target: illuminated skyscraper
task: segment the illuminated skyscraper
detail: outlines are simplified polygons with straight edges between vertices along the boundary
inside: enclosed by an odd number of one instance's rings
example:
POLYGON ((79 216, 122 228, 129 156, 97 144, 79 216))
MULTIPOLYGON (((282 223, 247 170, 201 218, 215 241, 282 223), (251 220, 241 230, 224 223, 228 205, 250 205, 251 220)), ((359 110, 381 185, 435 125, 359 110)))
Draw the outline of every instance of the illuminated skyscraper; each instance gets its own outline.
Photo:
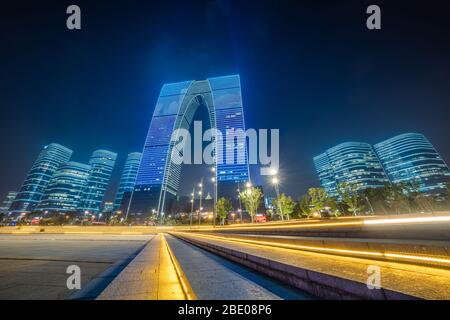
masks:
MULTIPOLYGON (((152 118, 146 140, 134 190, 131 195, 131 201, 128 212, 133 218, 141 219, 151 212, 157 212, 163 214, 177 194, 179 186, 181 170, 181 165, 174 162, 171 157, 174 145, 171 141, 171 135, 177 129, 187 129, 191 126, 195 112, 200 107, 205 107, 208 112, 212 129, 218 129, 226 140, 227 130, 245 130, 244 118, 239 75, 234 75, 199 81, 189 81, 163 85, 152 118)), ((232 197, 236 195, 237 184, 249 181, 248 158, 245 143, 240 143, 236 138, 222 144, 221 155, 226 156, 227 151, 236 156, 234 161, 227 163, 223 160, 215 162, 218 195, 232 197)), ((221 153, 217 152, 216 156, 221 153)))
POLYGON ((382 187, 389 181, 378 158, 370 144, 357 142, 346 142, 329 149, 324 153, 314 158, 314 162, 322 185, 328 193, 333 196, 337 196, 337 189, 339 184, 343 182, 354 183, 359 190, 382 187))
POLYGON ((114 210, 120 208, 124 193, 127 192, 132 192, 135 185, 136 177, 137 175, 142 154, 138 152, 128 154, 121 177, 118 190, 117 191, 114 203, 114 210))
POLYGON ((48 184, 42 199, 37 208, 39 211, 60 212, 65 212, 76 211, 80 205, 82 193, 87 184, 88 178, 91 168, 89 165, 76 162, 68 162, 64 164, 54 173, 52 178, 48 184))
POLYGON ((17 196, 18 192, 12 191, 10 191, 6 196, 1 206, 0 207, 0 213, 4 213, 8 212, 16 196, 17 196))
POLYGON ((105 193, 110 181, 111 175, 118 154, 105 150, 94 151, 90 159, 89 164, 91 167, 87 183, 82 195, 82 201, 80 209, 84 211, 88 211, 91 213, 98 213, 100 212, 105 193))
POLYGON ((11 206, 10 211, 13 212, 29 212, 33 211, 41 199, 47 185, 54 173, 59 167, 62 164, 69 161, 73 151, 61 145, 55 143, 51 143, 43 148, 31 169, 19 192, 11 206))
POLYGON ((450 180, 450 172, 448 166, 430 142, 424 135, 416 133, 406 133, 394 137, 379 143, 374 146, 375 150, 379 157, 384 168, 392 183, 409 182, 415 181, 419 183, 420 191, 425 193, 436 194, 446 192, 446 182, 450 180))

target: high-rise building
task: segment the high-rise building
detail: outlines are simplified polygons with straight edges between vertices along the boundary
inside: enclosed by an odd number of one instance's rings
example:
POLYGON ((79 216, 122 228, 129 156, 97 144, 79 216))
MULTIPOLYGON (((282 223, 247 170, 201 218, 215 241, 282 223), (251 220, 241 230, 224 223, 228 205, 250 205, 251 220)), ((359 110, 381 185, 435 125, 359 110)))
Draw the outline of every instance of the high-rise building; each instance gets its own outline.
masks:
POLYGON ((82 195, 82 201, 80 209, 84 211, 88 211, 91 213, 98 213, 100 212, 105 193, 110 181, 111 176, 117 156, 117 154, 106 150, 95 150, 90 159, 89 164, 91 168, 86 186, 82 195))
POLYGON ((61 165, 59 169, 54 173, 52 178, 48 184, 44 194, 37 208, 39 211, 60 212, 71 212, 75 211, 79 208, 81 201, 82 193, 86 186, 91 168, 89 165, 76 162, 68 162, 61 165))
POLYGON ((137 174, 142 154, 138 152, 135 152, 128 154, 122 173, 118 189, 116 195, 114 203, 114 211, 120 208, 122 202, 123 196, 125 192, 130 192, 134 189, 137 174))
POLYGON ((9 191, 5 198, 0 207, 0 213, 4 213, 8 212, 12 204, 18 193, 18 192, 13 191, 9 191))
MULTIPOLYGON (((223 137, 222 149, 216 149, 215 157, 221 155, 222 159, 216 159, 215 165, 216 169, 217 193, 219 197, 224 196, 235 197, 238 183, 244 183, 249 180, 249 174, 247 150, 245 143, 245 136, 243 142, 238 139, 226 139, 228 134, 232 129, 245 131, 244 116, 241 93, 240 80, 239 75, 235 75, 208 79, 201 81, 189 81, 163 85, 153 115, 145 143, 141 162, 139 168, 135 187, 131 195, 131 200, 128 212, 136 219, 141 219, 145 217, 151 212, 156 212, 162 215, 176 197, 180 181, 181 165, 174 162, 171 157, 174 145, 171 141, 172 133, 178 129, 190 129, 196 110, 200 107, 205 107, 208 112, 211 128, 219 130, 223 137), (236 156, 230 161, 225 161, 224 157, 227 153, 236 156)), ((219 145, 215 140, 214 147, 219 145)))
POLYGON ((356 184, 358 190, 363 190, 369 188, 375 188, 382 187, 389 181, 377 156, 370 144, 357 142, 346 142, 329 149, 324 153, 314 158, 315 167, 322 185, 328 193, 333 196, 338 196, 337 189, 340 183, 344 182, 356 184))
POLYGON ((406 133, 394 137, 374 145, 374 148, 389 178, 392 183, 409 182, 415 181, 419 183, 420 191, 425 193, 436 194, 446 192, 446 182, 450 180, 450 171, 443 159, 425 136, 417 133, 406 133))
POLYGON ((104 202, 102 210, 102 213, 109 213, 113 212, 114 204, 115 203, 111 202, 107 201, 108 202, 104 202))
POLYGON ((46 187, 54 172, 58 169, 60 165, 70 160, 73 151, 61 145, 55 143, 51 143, 43 148, 31 169, 19 192, 10 208, 10 212, 29 212, 33 211, 41 199, 46 187))

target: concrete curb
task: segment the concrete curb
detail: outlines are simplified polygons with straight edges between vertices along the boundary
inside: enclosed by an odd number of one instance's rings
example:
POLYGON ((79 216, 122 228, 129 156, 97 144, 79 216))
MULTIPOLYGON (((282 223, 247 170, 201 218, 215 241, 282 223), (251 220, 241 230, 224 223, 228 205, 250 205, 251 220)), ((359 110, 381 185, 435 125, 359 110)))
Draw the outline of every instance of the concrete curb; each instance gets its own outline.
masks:
POLYGON ((197 297, 188 280, 180 264, 176 258, 176 256, 173 252, 169 244, 165 238, 163 236, 164 242, 168 251, 173 264, 174 264, 176 271, 184 292, 187 299, 188 300, 197 300, 197 297))
POLYGON ((369 290, 366 284, 359 282, 302 268, 278 262, 273 260, 241 252, 202 241, 196 240, 176 234, 171 234, 174 236, 189 243, 247 267, 261 273, 323 299, 348 299, 356 299, 360 300, 364 299, 379 300, 415 300, 420 298, 383 288, 378 290, 369 290))
POLYGON ((71 295, 67 300, 92 300, 96 298, 122 271, 129 263, 135 259, 138 255, 148 244, 152 240, 149 240, 130 255, 126 258, 119 260, 112 265, 97 276, 92 279, 85 287, 71 295))

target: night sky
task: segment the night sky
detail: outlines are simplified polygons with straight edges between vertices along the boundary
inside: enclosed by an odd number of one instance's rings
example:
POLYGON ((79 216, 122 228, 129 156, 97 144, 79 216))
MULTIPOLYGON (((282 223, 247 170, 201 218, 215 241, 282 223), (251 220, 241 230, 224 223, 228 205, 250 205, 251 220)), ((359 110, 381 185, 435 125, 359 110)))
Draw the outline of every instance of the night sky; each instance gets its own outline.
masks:
MULTIPOLYGON (((428 137, 446 161, 450 162, 449 124, 450 115, 450 8, 445 1, 317 1, 208 1, 204 0, 180 1, 26 1, 18 0, 1 6, 0 13, 0 134, 0 199, 10 190, 18 190, 41 148, 48 143, 57 142, 74 150, 73 161, 87 162, 92 150, 103 148, 120 153, 108 198, 113 195, 127 152, 141 151, 157 98, 162 84, 239 73, 241 77, 246 124, 248 128, 280 128, 281 190, 297 198, 309 187, 319 185, 312 157, 343 141, 360 141, 374 143, 404 132, 421 132, 428 137), (82 31, 71 31, 66 28, 66 7, 71 4, 80 5, 82 13, 82 31), (370 31, 366 28, 366 7, 377 3, 382 9, 382 30, 370 31)), ((186 171, 182 191, 186 194, 205 167, 186 171)), ((262 183, 264 179, 255 177, 256 183, 262 183)))

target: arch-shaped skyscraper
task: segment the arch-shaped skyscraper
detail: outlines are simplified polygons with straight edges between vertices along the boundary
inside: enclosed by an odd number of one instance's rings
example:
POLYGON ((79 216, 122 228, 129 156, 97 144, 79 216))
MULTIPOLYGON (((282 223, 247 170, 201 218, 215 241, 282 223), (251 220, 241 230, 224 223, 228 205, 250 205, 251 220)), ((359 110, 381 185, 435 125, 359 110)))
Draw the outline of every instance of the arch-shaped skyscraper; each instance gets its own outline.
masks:
POLYGON ((224 137, 223 144, 217 145, 222 147, 223 154, 232 150, 236 157, 233 163, 226 161, 215 163, 216 171, 217 191, 218 195, 232 197, 236 195, 237 184, 249 181, 249 172, 247 151, 246 146, 242 147, 237 138, 225 142, 226 131, 232 129, 245 131, 244 115, 239 74, 198 81, 188 81, 163 85, 152 118, 143 150, 135 186, 130 198, 127 214, 137 219, 145 218, 150 212, 156 212, 163 215, 165 210, 170 206, 170 201, 177 195, 180 182, 181 165, 171 161, 172 150, 175 144, 171 139, 173 132, 178 129, 189 129, 192 124, 195 112, 199 107, 203 106, 207 108, 211 127, 220 131, 224 137))

